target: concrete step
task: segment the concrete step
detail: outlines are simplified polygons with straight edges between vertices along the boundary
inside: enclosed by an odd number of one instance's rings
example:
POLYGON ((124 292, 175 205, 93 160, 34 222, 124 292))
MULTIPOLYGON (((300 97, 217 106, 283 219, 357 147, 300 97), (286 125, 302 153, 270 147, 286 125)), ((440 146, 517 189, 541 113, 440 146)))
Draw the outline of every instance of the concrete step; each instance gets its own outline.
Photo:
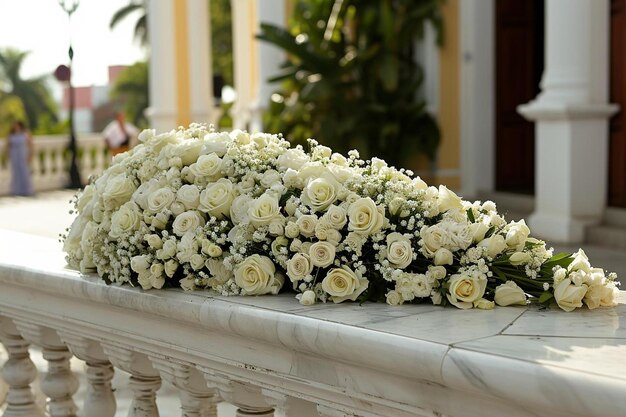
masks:
POLYGON ((626 227, 617 225, 607 224, 603 224, 595 226, 587 227, 586 238, 587 243, 626 251, 626 227))

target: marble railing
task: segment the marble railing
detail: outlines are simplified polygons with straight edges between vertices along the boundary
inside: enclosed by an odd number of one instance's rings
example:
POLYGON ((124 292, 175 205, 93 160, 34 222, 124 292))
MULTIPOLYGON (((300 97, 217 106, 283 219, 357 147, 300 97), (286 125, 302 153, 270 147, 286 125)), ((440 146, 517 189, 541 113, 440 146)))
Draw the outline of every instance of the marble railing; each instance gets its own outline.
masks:
MULTIPOLYGON (((34 191, 44 191, 64 188, 69 182, 68 176, 69 156, 67 149, 69 140, 67 135, 52 135, 48 136, 33 136, 33 149, 34 155, 31 162, 31 168, 34 191)), ((81 179, 85 184, 91 175, 101 173, 107 165, 110 157, 103 138, 100 133, 90 133, 77 135, 78 157, 77 163, 81 174, 81 179)), ((0 140, 0 195, 8 194, 10 190, 10 178, 11 174, 10 159, 6 151, 6 140, 0 140)))
POLYGON ((290 296, 244 297, 221 297, 202 292, 188 293, 176 290, 145 291, 125 286, 106 286, 97 276, 84 276, 67 269, 57 241, 0 231, 0 339, 10 355, 1 372, 9 389, 3 416, 74 416, 79 406, 83 415, 93 417, 115 416, 116 402, 110 381, 116 368, 129 372, 134 397, 129 416, 158 416, 155 397, 162 380, 171 382, 180 392, 181 416, 216 416, 216 401, 227 401, 238 406, 237 416, 346 416, 406 417, 411 416, 545 416, 623 416, 626 409, 626 293, 620 294, 620 306, 610 309, 567 313, 554 309, 547 311, 529 306, 466 311, 425 305, 402 306, 342 304, 301 306, 290 296), (40 347, 49 367, 41 382, 41 389, 48 397, 47 412, 36 407, 29 385, 37 375, 29 356, 29 344, 40 347), (72 398, 78 384, 67 362, 74 355, 86 361, 88 386, 84 403, 72 398))

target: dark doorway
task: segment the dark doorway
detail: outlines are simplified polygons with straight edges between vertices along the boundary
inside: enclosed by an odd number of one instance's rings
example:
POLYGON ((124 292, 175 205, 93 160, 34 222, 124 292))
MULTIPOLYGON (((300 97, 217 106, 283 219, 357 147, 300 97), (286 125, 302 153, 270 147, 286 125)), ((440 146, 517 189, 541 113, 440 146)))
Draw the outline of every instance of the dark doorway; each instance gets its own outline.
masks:
POLYGON ((609 129, 609 179, 608 202, 610 206, 626 207, 626 82, 626 0, 611 0, 610 51, 610 102, 619 104, 620 108, 619 112, 611 118, 609 129))
POLYGON ((496 127, 495 131, 496 137, 496 190, 530 194, 534 193, 534 124, 525 120, 516 110, 518 105, 530 102, 539 92, 539 85, 544 65, 544 0, 497 0, 495 21, 496 75, 496 127))

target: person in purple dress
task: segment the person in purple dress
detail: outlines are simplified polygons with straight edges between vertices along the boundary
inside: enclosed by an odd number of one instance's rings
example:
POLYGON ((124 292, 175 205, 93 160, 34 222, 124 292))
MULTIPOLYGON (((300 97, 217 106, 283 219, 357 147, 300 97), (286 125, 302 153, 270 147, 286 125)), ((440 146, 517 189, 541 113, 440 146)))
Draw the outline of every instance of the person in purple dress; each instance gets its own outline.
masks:
POLYGON ((25 127, 23 121, 14 121, 7 140, 8 152, 10 156, 11 174, 11 194, 19 196, 28 196, 33 195, 33 190, 30 169, 30 163, 33 153, 32 137, 25 127))

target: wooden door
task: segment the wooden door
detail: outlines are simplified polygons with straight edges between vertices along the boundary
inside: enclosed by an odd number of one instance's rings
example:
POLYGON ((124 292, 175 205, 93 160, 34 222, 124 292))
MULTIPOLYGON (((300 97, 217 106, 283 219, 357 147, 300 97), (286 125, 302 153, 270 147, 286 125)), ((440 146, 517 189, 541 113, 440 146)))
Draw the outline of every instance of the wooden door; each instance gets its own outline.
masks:
POLYGON ((610 206, 626 207, 626 0, 611 0, 610 54, 610 102, 619 104, 621 110, 610 119, 609 133, 609 183, 608 198, 610 206))
POLYGON ((496 7, 496 69, 496 127, 495 131, 496 137, 496 189, 500 191, 527 193, 534 193, 534 124, 525 120, 516 110, 518 105, 526 103, 535 98, 539 91, 539 83, 543 70, 544 52, 544 0, 496 0, 496 7))

